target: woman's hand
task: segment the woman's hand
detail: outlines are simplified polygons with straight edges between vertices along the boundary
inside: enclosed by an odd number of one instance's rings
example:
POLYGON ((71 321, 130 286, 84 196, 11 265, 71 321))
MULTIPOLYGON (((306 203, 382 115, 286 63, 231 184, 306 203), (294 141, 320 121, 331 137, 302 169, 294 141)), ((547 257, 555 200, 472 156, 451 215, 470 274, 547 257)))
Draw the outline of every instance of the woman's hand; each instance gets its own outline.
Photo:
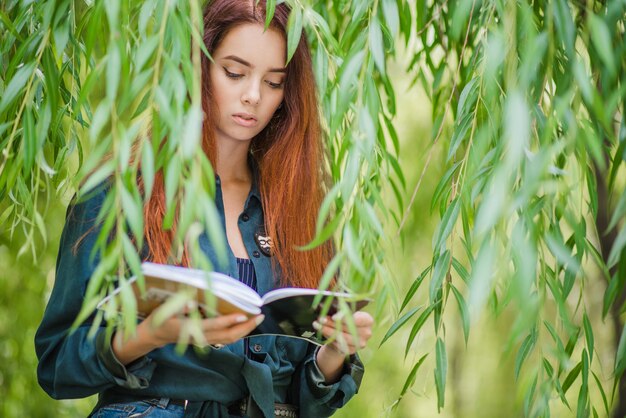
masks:
POLYGON ((316 360, 318 366, 324 375, 327 383, 335 382, 341 374, 344 362, 347 355, 355 354, 357 350, 364 348, 371 337, 374 321, 372 317, 369 313, 359 311, 353 314, 352 319, 356 328, 356 335, 353 335, 349 330, 345 319, 339 323, 340 328, 338 330, 334 317, 327 317, 321 318, 313 324, 316 329, 320 330, 323 336, 327 338, 334 338, 334 341, 323 346, 319 349, 316 360))
MULTIPOLYGON (((186 321, 190 320, 186 315, 181 314, 170 317, 157 326, 154 322, 155 311, 137 326, 137 333, 133 337, 126 339, 117 331, 113 338, 113 352, 118 360, 125 365, 157 348, 177 342, 186 321)), ((200 320, 200 327, 205 341, 193 341, 193 343, 204 345, 221 345, 230 344, 246 336, 263 321, 264 316, 260 315, 250 318, 241 314, 229 314, 200 320)))
MULTIPOLYGON (((200 320, 200 328, 204 338, 204 341, 191 341, 195 344, 208 345, 223 345, 230 344, 246 336, 263 321, 264 316, 260 315, 250 318, 242 314, 229 314, 200 320)), ((144 326, 155 348, 161 347, 167 344, 174 343, 178 341, 182 328, 189 319, 187 316, 174 316, 164 321, 158 326, 154 326, 152 314, 144 321, 137 328, 144 326)))

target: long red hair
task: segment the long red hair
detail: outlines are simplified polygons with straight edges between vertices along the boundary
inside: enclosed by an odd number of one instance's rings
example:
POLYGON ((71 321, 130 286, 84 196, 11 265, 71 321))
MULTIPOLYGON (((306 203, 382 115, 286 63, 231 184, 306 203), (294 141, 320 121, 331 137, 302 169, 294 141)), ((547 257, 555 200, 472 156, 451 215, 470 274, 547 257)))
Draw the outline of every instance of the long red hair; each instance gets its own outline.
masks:
MULTIPOLYGON (((292 59, 287 66, 283 104, 266 128, 251 141, 251 153, 258 166, 260 174, 258 181, 264 212, 266 234, 272 238, 274 244, 273 253, 274 270, 281 273, 281 285, 316 288, 325 267, 332 257, 332 242, 327 242, 312 250, 302 251, 297 249, 314 238, 317 213, 323 199, 327 178, 324 168, 324 150, 322 142, 315 83, 310 52, 303 32, 292 59)), ((204 11, 204 42, 209 53, 213 52, 231 29, 241 24, 252 23, 265 25, 265 1, 215 0, 209 3, 204 11)), ((160 174, 156 176, 152 194, 144 209, 146 242, 152 261, 164 263, 169 260, 176 225, 170 230, 163 230, 162 223, 166 210, 163 178, 160 174)), ((216 156, 214 132, 216 115, 209 75, 209 58, 202 56, 202 104, 205 117, 202 134, 202 148, 215 167, 216 156)), ((285 35, 290 10, 284 3, 277 5, 270 27, 285 35)), ((190 261, 185 250, 181 264, 189 265, 190 261)))

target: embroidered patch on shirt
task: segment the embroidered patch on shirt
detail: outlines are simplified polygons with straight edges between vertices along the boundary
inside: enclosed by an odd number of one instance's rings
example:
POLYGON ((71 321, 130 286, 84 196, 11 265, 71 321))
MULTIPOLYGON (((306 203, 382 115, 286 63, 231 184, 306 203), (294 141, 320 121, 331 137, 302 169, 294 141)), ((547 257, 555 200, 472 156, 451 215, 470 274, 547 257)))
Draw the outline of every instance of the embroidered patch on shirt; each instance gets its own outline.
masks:
POLYGON ((259 249, 264 255, 269 257, 272 256, 273 244, 271 237, 267 236, 265 232, 264 228, 260 228, 254 235, 255 241, 259 249))

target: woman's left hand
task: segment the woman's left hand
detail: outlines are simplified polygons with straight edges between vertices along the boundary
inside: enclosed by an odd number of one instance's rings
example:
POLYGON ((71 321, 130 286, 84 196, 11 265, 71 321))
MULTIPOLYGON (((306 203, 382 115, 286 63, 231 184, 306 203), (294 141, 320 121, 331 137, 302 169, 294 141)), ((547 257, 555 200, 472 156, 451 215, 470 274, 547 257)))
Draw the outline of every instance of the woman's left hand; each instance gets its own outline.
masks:
POLYGON ((372 328, 374 321, 372 317, 369 313, 358 311, 352 316, 352 320, 356 328, 356 335, 353 335, 349 330, 346 320, 338 321, 338 326, 332 317, 327 317, 321 318, 312 325, 321 332, 324 337, 329 338, 335 338, 332 342, 323 346, 317 351, 316 362, 325 379, 326 383, 330 384, 337 381, 341 376, 345 361, 347 355, 352 355, 358 350, 365 347, 372 334, 372 328))
POLYGON ((356 334, 351 333, 348 325, 348 321, 345 319, 337 323, 334 317, 323 317, 314 323, 314 327, 320 331, 325 338, 334 338, 334 341, 325 346, 333 349, 344 356, 354 354, 357 350, 365 348, 368 341, 371 338, 374 321, 372 317, 368 312, 358 311, 352 315, 352 320, 356 328, 356 334))

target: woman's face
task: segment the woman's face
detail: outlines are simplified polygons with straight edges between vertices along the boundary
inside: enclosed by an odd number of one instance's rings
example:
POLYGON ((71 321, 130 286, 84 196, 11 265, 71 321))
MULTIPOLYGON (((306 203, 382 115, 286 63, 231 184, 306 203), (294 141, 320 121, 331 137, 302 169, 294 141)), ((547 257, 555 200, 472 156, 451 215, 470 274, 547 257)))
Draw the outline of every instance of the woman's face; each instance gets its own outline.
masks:
POLYGON ((216 132, 216 141, 249 141, 265 128, 282 101, 284 96, 286 45, 284 37, 278 32, 272 29, 265 31, 262 25, 253 23, 237 26, 230 30, 213 53, 214 62, 210 65, 210 77, 215 103, 218 109, 216 132))

